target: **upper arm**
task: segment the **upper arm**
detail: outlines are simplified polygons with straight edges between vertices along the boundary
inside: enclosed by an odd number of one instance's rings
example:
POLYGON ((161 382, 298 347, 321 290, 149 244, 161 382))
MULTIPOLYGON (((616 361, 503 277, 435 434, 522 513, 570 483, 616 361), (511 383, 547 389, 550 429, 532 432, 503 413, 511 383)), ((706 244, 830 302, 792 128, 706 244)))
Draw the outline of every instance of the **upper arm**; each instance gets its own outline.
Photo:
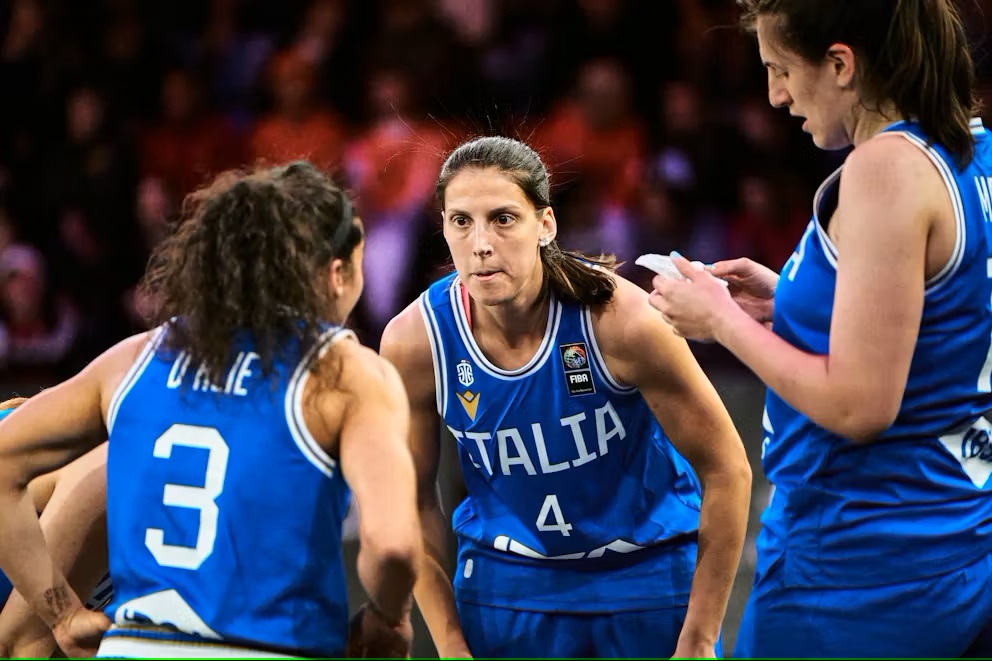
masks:
MULTIPOLYGON (((392 366, 370 350, 355 343, 345 358, 338 390, 332 396, 346 396, 345 408, 340 418, 339 449, 341 471, 357 501, 362 539, 380 544, 388 542, 391 535, 401 537, 411 520, 416 521, 414 468, 406 442, 409 426, 409 409, 403 385, 392 366)), ((335 404, 331 416, 340 415, 335 404)))
POLYGON ((439 416, 437 407, 434 365, 426 327, 420 312, 418 303, 414 302, 390 322, 384 331, 380 344, 380 354, 395 367, 403 382, 410 402, 411 418, 409 444, 417 473, 418 499, 422 507, 437 503, 436 482, 440 457, 439 416))
POLYGON ((602 310, 593 321, 597 340, 607 359, 607 363, 616 378, 637 388, 674 446, 690 463, 697 472, 703 474, 709 469, 747 466, 746 454, 733 422, 714 387, 703 372, 684 339, 675 335, 659 313, 648 304, 646 292, 619 277, 614 302, 602 310))
POLYGON ((894 136, 867 142, 850 154, 841 178, 838 207, 833 221, 838 223, 838 263, 827 370, 835 392, 849 392, 856 400, 849 405, 882 417, 881 426, 888 426, 898 412, 919 330, 925 284, 927 241, 930 229, 943 201, 951 211, 941 179, 925 155, 905 140, 894 136), (873 406, 865 407, 864 401, 871 401, 873 406))
POLYGON ((10 478, 9 484, 25 485, 38 476, 59 469, 107 439, 104 416, 112 392, 138 355, 146 340, 146 335, 138 335, 119 343, 97 358, 78 374, 63 383, 43 391, 25 402, 0 422, 0 471, 10 478))

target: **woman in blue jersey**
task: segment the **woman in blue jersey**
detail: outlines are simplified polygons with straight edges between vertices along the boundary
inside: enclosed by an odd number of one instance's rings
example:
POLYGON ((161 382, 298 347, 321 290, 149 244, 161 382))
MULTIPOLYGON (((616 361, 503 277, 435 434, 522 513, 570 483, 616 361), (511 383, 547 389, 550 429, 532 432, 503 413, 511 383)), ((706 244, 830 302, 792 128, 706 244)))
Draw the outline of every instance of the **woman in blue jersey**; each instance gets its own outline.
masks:
POLYGON ((403 656, 409 653, 411 592, 421 547, 416 505, 414 468, 406 442, 410 410, 396 371, 340 326, 361 294, 363 231, 344 192, 306 162, 284 166, 223 174, 189 200, 186 217, 151 260, 145 282, 157 304, 157 328, 114 345, 75 377, 32 398, 0 423, 0 566, 49 627, 65 654, 134 657, 340 656, 348 650, 356 655, 403 656), (24 485, 33 477, 68 463, 107 437, 107 529, 115 598, 105 614, 86 611, 49 553, 24 485), (358 574, 371 599, 349 635, 347 595, 341 553, 341 527, 352 492, 361 511, 358 574))
MULTIPOLYGON (((109 592, 109 583, 106 576, 105 481, 102 474, 106 459, 106 444, 102 444, 63 468, 36 478, 29 483, 27 489, 46 535, 46 539, 56 561, 66 570, 71 583, 88 595, 87 607, 95 609, 106 605, 109 592)), ((49 657, 57 647, 49 628, 38 618, 0 572, 0 657, 49 657)), ((0 419, 8 415, 27 399, 19 396, 0 403, 0 419)))
MULTIPOLYGON (((28 487, 36 508, 41 512, 40 520, 51 555, 80 595, 89 595, 84 605, 92 610, 103 609, 113 592, 107 573, 106 506, 106 468, 107 446, 105 442, 59 470, 32 480, 28 487)), ((0 658, 50 657, 57 649, 57 644, 48 626, 34 614, 33 610, 15 590, 8 597, 0 592, 0 600, 7 599, 0 612, 0 658)))
POLYGON ((686 346, 649 307, 646 292, 613 273, 614 261, 563 252, 555 241, 557 222, 549 201, 549 176, 539 156, 527 145, 509 138, 489 137, 466 142, 447 156, 436 185, 445 237, 456 269, 390 322, 382 338, 381 353, 397 366, 410 396, 413 415, 411 440, 419 481, 419 503, 427 555, 414 593, 441 657, 712 656, 718 652, 720 628, 743 544, 750 493, 750 469, 739 437, 718 396, 686 346), (454 587, 445 572, 444 524, 435 490, 439 445, 439 419, 456 440, 467 496, 452 515, 459 546, 454 587))
POLYGON ((755 580, 739 633, 735 656, 883 657, 989 655, 992 651, 992 496, 989 492, 992 391, 992 243, 989 183, 992 172, 992 143, 980 120, 972 118, 974 70, 961 22, 949 0, 870 2, 859 0, 745 0, 745 24, 756 33, 772 104, 805 119, 804 129, 823 150, 854 146, 841 167, 822 184, 814 200, 814 218, 779 275, 746 259, 718 262, 708 273, 676 258, 684 280, 656 278, 651 301, 683 337, 721 342, 768 385, 762 466, 776 490, 762 518, 755 580))

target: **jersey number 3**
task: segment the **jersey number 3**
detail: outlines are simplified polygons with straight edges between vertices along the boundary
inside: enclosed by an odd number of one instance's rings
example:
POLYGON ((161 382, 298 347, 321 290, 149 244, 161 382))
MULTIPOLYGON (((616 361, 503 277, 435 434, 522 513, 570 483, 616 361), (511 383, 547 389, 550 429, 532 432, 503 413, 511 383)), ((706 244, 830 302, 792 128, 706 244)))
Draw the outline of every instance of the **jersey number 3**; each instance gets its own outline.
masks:
POLYGON ((157 528, 148 528, 145 532, 145 544, 158 563, 163 566, 195 570, 213 553, 217 532, 218 510, 216 502, 223 490, 228 461, 229 447, 215 428, 180 424, 174 424, 156 440, 153 453, 156 458, 169 459, 174 445, 208 451, 206 470, 203 487, 166 483, 163 492, 163 505, 194 509, 199 511, 199 522, 195 547, 164 543, 164 530, 157 528))

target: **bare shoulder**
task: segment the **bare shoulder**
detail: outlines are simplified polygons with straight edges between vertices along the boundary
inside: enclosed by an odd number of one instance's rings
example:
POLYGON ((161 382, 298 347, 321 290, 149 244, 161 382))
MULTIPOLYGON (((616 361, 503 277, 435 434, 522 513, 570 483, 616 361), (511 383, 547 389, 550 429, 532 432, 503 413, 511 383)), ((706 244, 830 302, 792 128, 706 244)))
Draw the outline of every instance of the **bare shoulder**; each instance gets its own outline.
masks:
POLYGON ((122 340, 108 349, 89 364, 76 378, 93 378, 99 385, 105 410, 111 398, 135 363, 148 351, 153 350, 159 328, 130 336, 122 340))
POLYGON ((649 292, 618 275, 616 279, 617 287, 611 302, 592 311, 593 328, 599 348, 613 377, 622 384, 637 387, 642 390, 667 379, 674 373, 684 372, 694 359, 685 340, 675 335, 671 328, 648 302, 649 292))
POLYGON ((610 302, 591 309, 591 315, 597 342, 604 353, 615 356, 636 355, 642 351, 638 344, 645 329, 645 325, 664 324, 648 303, 648 292, 618 274, 612 274, 617 287, 610 302))
POLYGON ((343 397, 345 401, 353 399, 381 398, 388 402, 404 396, 404 387, 396 369, 386 360, 370 349, 351 337, 336 340, 331 349, 323 354, 317 367, 318 374, 325 369, 335 372, 334 387, 327 392, 336 399, 343 397))
POLYGON ((884 240, 884 233, 897 232, 901 235, 923 240, 937 219, 953 219, 952 208, 947 186, 936 162, 924 151, 925 146, 913 142, 900 132, 876 136, 854 149, 846 159, 840 181, 838 209, 844 224, 853 223, 862 230, 877 229, 883 233, 878 238, 884 240))
POLYGON ((870 186, 883 192, 891 188, 907 194, 923 194, 918 188, 922 182, 942 187, 942 180, 935 164, 924 150, 924 145, 915 143, 903 133, 893 132, 878 135, 858 146, 846 157, 841 177, 841 191, 852 186, 870 186))
POLYGON ((398 370, 413 401, 432 400, 435 387, 433 354, 425 323, 418 301, 414 301, 390 321, 383 332, 380 344, 380 354, 398 370))

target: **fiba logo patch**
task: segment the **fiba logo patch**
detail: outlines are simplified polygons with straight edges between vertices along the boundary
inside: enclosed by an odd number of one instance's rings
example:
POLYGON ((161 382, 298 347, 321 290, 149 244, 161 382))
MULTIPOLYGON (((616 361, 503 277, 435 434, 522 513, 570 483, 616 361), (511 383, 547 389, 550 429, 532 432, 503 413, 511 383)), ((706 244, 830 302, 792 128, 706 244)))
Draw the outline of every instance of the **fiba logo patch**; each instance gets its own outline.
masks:
POLYGON ((584 346, 580 345, 569 345, 563 347, 562 356, 563 362, 567 370, 575 370, 584 368, 587 364, 586 352, 584 346))
POLYGON ((564 375, 568 392, 572 396, 595 393, 595 387, 589 365, 587 349, 585 343, 580 342, 561 345, 559 348, 564 375))
POLYGON ((474 383, 474 377, 472 367, 470 363, 467 360, 463 359, 456 366, 458 380, 461 385, 468 387, 474 383))

